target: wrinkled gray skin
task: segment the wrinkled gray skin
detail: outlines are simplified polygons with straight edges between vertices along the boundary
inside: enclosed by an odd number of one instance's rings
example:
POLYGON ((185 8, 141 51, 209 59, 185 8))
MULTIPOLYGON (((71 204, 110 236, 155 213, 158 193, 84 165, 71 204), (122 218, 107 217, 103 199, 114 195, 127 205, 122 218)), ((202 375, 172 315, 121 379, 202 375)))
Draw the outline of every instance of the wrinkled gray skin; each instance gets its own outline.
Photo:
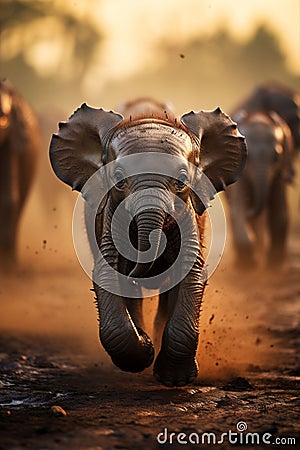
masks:
POLYGON ((292 181, 294 173, 292 163, 293 142, 289 128, 285 122, 275 113, 267 114, 259 112, 249 112, 241 111, 238 123, 239 130, 246 138, 248 153, 246 165, 242 175, 236 184, 229 187, 226 193, 229 204, 229 211, 232 229, 232 235, 236 253, 237 266, 241 268, 256 266, 264 253, 264 246, 267 253, 267 263, 269 267, 281 266, 285 258, 288 227, 288 211, 286 187, 292 181))
POLYGON ((35 115, 24 99, 20 96, 9 82, 5 81, 0 81, 0 178, 1 182, 0 197, 0 262, 1 270, 11 269, 14 268, 17 261, 17 235, 18 227, 21 215, 35 172, 37 159, 40 152, 40 143, 39 129, 35 115))
MULTIPOLYGON (((122 115, 82 105, 66 123, 60 124, 59 134, 53 136, 50 148, 50 159, 56 175, 74 189, 81 191, 85 183, 98 168, 112 161, 118 161, 118 167, 125 171, 124 156, 146 152, 157 152, 157 159, 163 153, 176 155, 180 158, 169 169, 175 174, 172 178, 152 173, 129 177, 124 183, 115 184, 99 206, 95 226, 98 245, 103 256, 117 271, 131 277, 146 278, 162 272, 172 264, 180 245, 180 236, 175 222, 169 220, 166 212, 176 208, 173 194, 181 198, 187 205, 181 218, 187 231, 183 239, 187 250, 187 257, 195 261, 187 276, 176 286, 161 294, 155 324, 157 328, 164 327, 160 350, 154 365, 154 374, 159 381, 168 386, 181 386, 192 382, 197 375, 196 349, 198 344, 200 307, 205 284, 203 276, 202 234, 202 217, 205 207, 199 198, 193 194, 188 183, 182 183, 176 178, 180 172, 188 170, 187 161, 201 167, 218 191, 236 180, 241 172, 245 161, 246 149, 243 137, 239 135, 236 125, 219 109, 212 112, 189 113, 176 120, 173 113, 167 106, 149 99, 143 99, 122 106, 122 115), (132 193, 134 200, 126 201, 126 209, 133 219, 130 237, 140 254, 149 247, 149 234, 155 235, 154 249, 159 247, 162 230, 168 238, 164 253, 156 259, 156 253, 149 264, 138 259, 136 263, 126 259, 117 252, 111 234, 111 223, 116 207, 132 193), (156 189, 156 197, 149 195, 149 188, 156 189), (141 204, 145 209, 140 211, 141 204)), ((100 340, 116 366, 125 371, 139 372, 152 364, 154 357, 154 350, 151 340, 143 330, 142 299, 129 299, 108 292, 94 282, 100 325, 100 340)), ((96 259, 94 269, 104 280, 108 276, 102 266, 98 267, 96 259)), ((190 183, 195 185, 199 180, 190 173, 186 173, 190 183)), ((163 284, 171 282, 167 278, 163 284)))
POLYGON ((293 158, 300 150, 300 95, 286 86, 276 82, 266 82, 255 87, 251 93, 238 105, 234 109, 231 113, 231 117, 237 122, 241 111, 245 111, 249 113, 259 111, 268 114, 275 112, 284 120, 289 127, 292 135, 292 152, 293 158))

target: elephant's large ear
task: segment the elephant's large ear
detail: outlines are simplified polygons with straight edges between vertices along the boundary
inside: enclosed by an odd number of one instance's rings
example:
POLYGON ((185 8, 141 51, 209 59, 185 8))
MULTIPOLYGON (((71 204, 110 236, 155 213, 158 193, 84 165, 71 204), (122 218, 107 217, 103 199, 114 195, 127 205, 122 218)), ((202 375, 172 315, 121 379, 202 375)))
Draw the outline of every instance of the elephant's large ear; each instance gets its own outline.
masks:
POLYGON ((106 136, 111 129, 123 120, 124 117, 111 111, 106 111, 102 109, 96 109, 83 104, 80 108, 76 110, 67 122, 61 122, 59 125, 59 132, 53 135, 50 146, 50 160, 54 171, 58 178, 70 186, 75 190, 80 191, 86 182, 103 164, 103 143, 106 136))
POLYGON ((273 122, 275 126, 275 131, 277 143, 276 150, 277 153, 282 162, 282 172, 284 179, 287 183, 292 183, 294 179, 295 175, 295 171, 293 165, 293 140, 291 131, 287 123, 276 113, 272 111, 269 115, 273 122))
POLYGON ((192 198, 193 206, 198 214, 202 214, 209 202, 213 197, 216 192, 224 190, 225 187, 233 183, 240 177, 246 161, 247 151, 245 139, 238 131, 236 123, 231 120, 229 116, 222 112, 219 107, 213 111, 201 111, 197 113, 191 112, 182 116, 181 121, 190 131, 200 139, 200 166, 203 172, 212 184, 215 189, 209 189, 207 183, 204 183, 204 197, 200 201, 200 197, 194 193, 203 191, 201 187, 196 184, 203 183, 205 177, 199 176, 200 170, 196 178, 192 198))

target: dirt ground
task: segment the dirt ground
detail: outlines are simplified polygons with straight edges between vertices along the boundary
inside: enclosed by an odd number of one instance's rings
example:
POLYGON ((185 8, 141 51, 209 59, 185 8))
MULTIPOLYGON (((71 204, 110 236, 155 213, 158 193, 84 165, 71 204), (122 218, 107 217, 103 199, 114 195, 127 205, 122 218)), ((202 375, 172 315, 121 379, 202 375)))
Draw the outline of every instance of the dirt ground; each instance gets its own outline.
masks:
MULTIPOLYGON (((113 366, 98 342, 96 310, 93 303, 90 281, 77 262, 75 255, 65 257, 60 248, 52 249, 44 240, 39 250, 27 249, 31 265, 21 269, 13 275, 2 277, 0 289, 1 310, 0 321, 0 448, 7 450, 30 449, 129 449, 184 448, 228 448, 235 443, 235 447, 257 448, 267 446, 268 441, 280 448, 297 447, 293 440, 300 437, 298 384, 299 378, 299 349, 300 250, 299 241, 291 240, 288 264, 280 273, 271 273, 261 270, 245 275, 234 271, 226 254, 210 281, 205 294, 201 322, 201 335, 198 354, 199 376, 194 384, 183 388, 167 388, 157 383, 153 377, 151 368, 140 374, 123 373, 113 366), (52 261, 48 265, 42 264, 42 258, 51 254, 52 261)), ((156 303, 154 299, 148 299, 146 303, 149 331, 156 303)))

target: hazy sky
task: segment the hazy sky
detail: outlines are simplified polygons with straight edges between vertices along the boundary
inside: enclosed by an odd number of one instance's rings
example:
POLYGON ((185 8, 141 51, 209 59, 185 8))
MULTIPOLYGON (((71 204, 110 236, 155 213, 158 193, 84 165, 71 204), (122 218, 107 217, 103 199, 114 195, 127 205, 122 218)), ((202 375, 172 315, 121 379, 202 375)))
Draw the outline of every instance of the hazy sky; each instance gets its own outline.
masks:
MULTIPOLYGON (((104 35, 104 40, 101 40, 85 79, 85 85, 91 87, 97 83, 101 86, 109 79, 117 80, 133 74, 138 70, 161 65, 164 55, 159 45, 162 41, 170 44, 181 52, 184 48, 187 41, 197 36, 209 36, 221 29, 225 29, 238 40, 247 40, 254 34, 257 25, 264 24, 277 34, 282 51, 286 56, 289 69, 300 75, 300 0, 63 0, 53 0, 60 9, 65 8, 78 16, 80 20, 93 22, 104 35)), ((1 51, 4 58, 11 58, 17 53, 19 48, 23 48, 26 60, 37 69, 41 75, 45 75, 68 72, 74 41, 67 35, 56 17, 52 16, 38 20, 29 27, 20 25, 18 34, 7 31, 1 51)))
MULTIPOLYGON (((289 68, 300 74, 300 0, 294 0, 168 0, 102 0, 102 2, 95 0, 93 3, 95 7, 93 16, 94 20, 99 20, 104 28, 107 36, 106 47, 105 66, 112 76, 118 77, 121 72, 129 73, 135 70, 143 64, 151 63, 153 56, 153 45, 162 39, 171 41, 180 47, 192 36, 213 34, 218 28, 222 27, 230 31, 235 38, 245 40, 250 38, 258 23, 267 23, 270 29, 275 31, 279 37, 281 46, 286 55, 289 68)), ((159 55, 155 54, 156 60, 159 61, 159 55)))

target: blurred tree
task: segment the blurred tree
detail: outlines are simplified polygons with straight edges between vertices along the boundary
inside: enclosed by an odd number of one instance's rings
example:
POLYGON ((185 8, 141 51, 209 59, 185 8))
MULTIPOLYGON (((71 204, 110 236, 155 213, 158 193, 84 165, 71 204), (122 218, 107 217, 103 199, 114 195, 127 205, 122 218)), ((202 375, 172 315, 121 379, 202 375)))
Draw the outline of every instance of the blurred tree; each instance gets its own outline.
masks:
POLYGON ((200 36, 184 45, 174 44, 171 40, 158 43, 158 54, 163 56, 160 65, 155 65, 129 79, 114 85, 109 83, 104 87, 104 91, 109 93, 111 104, 115 105, 129 93, 130 97, 148 95, 165 100, 171 100, 180 112, 184 112, 189 108, 197 108, 212 109, 219 105, 228 112, 242 96, 246 95, 256 84, 270 79, 279 81, 300 92, 300 77, 289 72, 284 55, 280 48, 276 34, 263 25, 258 27, 253 36, 246 42, 235 40, 227 30, 219 29, 211 36, 200 36))
POLYGON ((5 61, 20 57, 19 61, 30 66, 42 76, 48 76, 54 74, 69 79, 80 79, 83 72, 87 70, 93 59, 93 55, 102 37, 98 28, 85 18, 78 17, 71 8, 64 8, 60 1, 40 0, 2 0, 0 12, 1 48, 1 59, 5 61))

